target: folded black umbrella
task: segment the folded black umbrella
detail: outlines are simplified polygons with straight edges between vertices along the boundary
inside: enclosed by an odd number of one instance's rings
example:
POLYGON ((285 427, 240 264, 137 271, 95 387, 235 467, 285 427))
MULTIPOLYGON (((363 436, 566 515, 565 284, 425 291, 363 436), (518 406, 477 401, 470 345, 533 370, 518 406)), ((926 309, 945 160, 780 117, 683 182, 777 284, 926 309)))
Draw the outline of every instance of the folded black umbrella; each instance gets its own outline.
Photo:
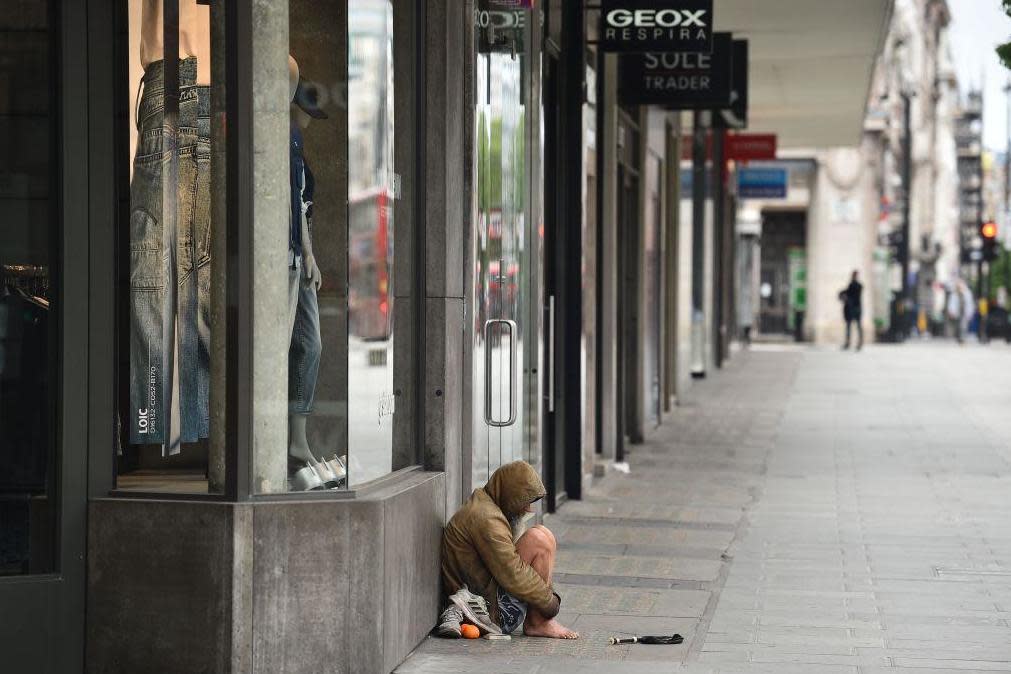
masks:
POLYGON ((644 636, 622 637, 612 637, 608 640, 610 645, 634 644, 665 645, 674 645, 683 643, 684 639, 680 634, 674 634, 669 636, 644 636))

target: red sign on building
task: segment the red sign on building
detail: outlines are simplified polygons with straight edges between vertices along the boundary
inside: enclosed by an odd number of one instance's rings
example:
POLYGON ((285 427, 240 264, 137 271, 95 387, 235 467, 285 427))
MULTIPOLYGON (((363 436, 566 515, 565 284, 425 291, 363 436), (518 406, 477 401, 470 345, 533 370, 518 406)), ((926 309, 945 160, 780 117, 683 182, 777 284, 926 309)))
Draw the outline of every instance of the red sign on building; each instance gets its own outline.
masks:
POLYGON ((726 136, 726 159, 739 161, 756 160, 776 160, 777 148, 777 136, 773 134, 736 134, 726 136))

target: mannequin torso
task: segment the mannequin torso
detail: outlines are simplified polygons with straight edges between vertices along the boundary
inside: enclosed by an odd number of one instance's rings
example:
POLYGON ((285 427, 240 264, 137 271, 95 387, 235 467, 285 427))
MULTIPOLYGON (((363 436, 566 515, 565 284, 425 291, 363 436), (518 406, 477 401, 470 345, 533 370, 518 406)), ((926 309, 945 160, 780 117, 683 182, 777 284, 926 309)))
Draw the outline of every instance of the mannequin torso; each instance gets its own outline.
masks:
MULTIPOLYGON (((211 42, 209 5, 197 4, 197 0, 178 0, 179 12, 179 59, 193 57, 197 58, 197 85, 209 85, 211 80, 211 42)), ((163 0, 142 0, 140 59, 145 71, 150 64, 163 58, 163 0)))

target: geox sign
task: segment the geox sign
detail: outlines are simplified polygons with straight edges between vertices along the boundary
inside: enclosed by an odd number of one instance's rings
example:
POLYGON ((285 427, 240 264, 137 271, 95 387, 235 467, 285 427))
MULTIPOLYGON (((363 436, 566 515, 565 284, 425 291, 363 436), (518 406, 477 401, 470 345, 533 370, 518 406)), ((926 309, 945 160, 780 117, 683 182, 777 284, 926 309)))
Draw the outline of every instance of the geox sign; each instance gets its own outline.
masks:
POLYGON ((710 52, 712 48, 712 0, 601 0, 600 46, 602 50, 615 52, 710 52))

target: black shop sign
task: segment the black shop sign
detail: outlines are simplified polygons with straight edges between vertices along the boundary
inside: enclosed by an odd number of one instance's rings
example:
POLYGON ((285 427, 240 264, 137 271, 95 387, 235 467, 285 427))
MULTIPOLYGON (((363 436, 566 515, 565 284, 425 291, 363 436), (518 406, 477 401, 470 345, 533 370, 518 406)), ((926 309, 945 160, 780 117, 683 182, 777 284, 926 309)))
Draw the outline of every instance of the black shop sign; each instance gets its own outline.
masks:
POLYGON ((619 100, 623 103, 637 105, 658 105, 673 109, 693 110, 697 109, 706 110, 728 108, 732 102, 732 41, 730 33, 715 33, 713 53, 683 52, 648 52, 641 54, 622 54, 619 61, 619 100))
POLYGON ((531 4, 530 0, 479 0, 474 11, 474 25, 477 32, 477 49, 479 53, 505 53, 520 54, 524 52, 526 31, 529 24, 530 8, 531 4))
POLYGON ((713 15, 713 0, 601 0, 600 37, 599 46, 605 52, 710 52, 713 47, 712 19, 713 15))
POLYGON ((734 39, 733 44, 731 89, 731 103, 729 107, 715 111, 713 117, 713 124, 714 128, 735 129, 746 129, 748 124, 749 51, 748 40, 740 40, 734 39))

